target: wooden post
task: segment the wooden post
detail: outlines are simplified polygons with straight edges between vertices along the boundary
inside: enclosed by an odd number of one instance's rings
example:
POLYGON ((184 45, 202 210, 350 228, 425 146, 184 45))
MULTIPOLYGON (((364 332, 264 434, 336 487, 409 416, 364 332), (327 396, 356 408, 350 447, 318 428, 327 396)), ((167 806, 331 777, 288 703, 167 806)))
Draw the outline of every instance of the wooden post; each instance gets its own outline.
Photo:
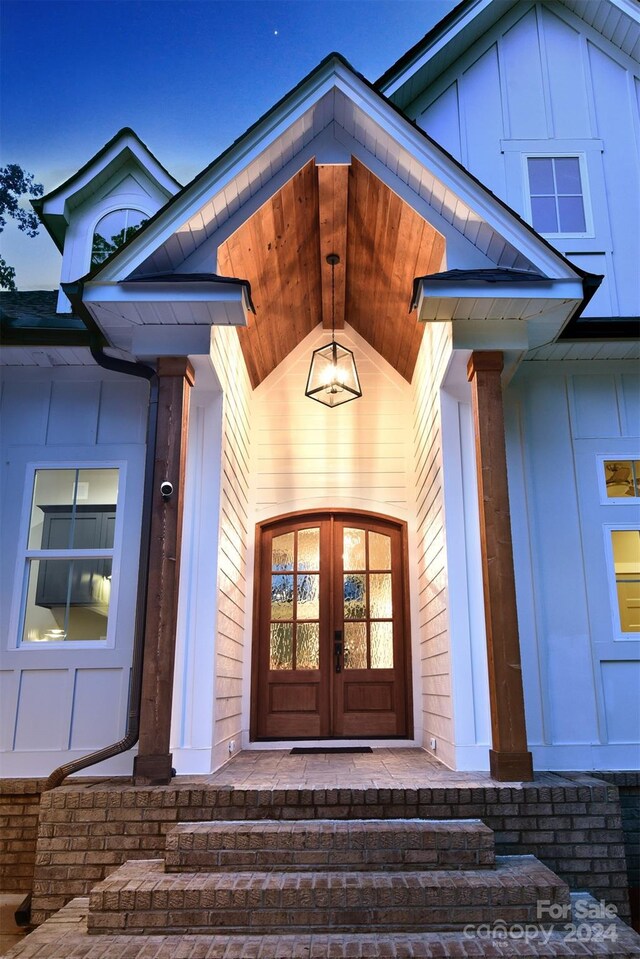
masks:
POLYGON ((503 356, 501 351, 472 352, 467 369, 472 392, 480 524, 492 736, 490 767, 492 776, 499 781, 527 781, 533 778, 532 758, 527 746, 513 563, 501 379, 503 356))
POLYGON ((176 633, 184 484, 188 431, 190 390, 194 383, 194 371, 187 357, 167 357, 158 359, 158 409, 149 566, 149 580, 144 644, 139 749, 134 765, 134 784, 167 784, 172 776, 172 755, 169 750, 176 633), (173 489, 170 495, 162 495, 161 484, 165 482, 171 483, 173 489))

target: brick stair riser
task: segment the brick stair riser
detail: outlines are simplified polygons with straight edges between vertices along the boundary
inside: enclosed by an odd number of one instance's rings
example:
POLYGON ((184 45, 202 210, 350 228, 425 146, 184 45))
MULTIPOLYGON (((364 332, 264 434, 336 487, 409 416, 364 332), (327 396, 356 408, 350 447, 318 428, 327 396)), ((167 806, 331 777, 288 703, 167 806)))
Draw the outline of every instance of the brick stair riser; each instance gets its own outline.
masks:
POLYGON ((495 872, 464 873, 451 871, 396 873, 392 878, 372 873, 326 873, 312 876, 307 873, 262 873, 168 876, 161 872, 162 863, 129 863, 93 891, 88 926, 91 932, 141 934, 160 929, 167 933, 226 931, 230 934, 320 930, 351 931, 373 927, 381 931, 449 930, 462 929, 469 923, 535 922, 538 899, 565 904, 569 902, 568 888, 539 863, 527 859, 508 865, 500 862, 495 872))
POLYGON ((493 868, 495 864, 493 833, 479 821, 447 822, 412 820, 397 824, 386 822, 332 822, 266 823, 262 822, 193 824, 183 824, 170 831, 166 840, 165 867, 167 872, 218 871, 268 869, 289 870, 364 870, 384 868, 388 870, 463 869, 493 868))

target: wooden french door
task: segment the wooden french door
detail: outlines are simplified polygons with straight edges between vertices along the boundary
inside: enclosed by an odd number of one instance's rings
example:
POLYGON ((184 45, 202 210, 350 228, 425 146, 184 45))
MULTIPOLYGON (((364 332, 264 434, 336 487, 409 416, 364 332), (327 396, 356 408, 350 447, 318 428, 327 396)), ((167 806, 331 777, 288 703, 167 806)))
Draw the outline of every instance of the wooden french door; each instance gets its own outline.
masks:
POLYGON ((304 516, 296 515, 266 524, 258 529, 256 613, 253 672, 252 733, 256 739, 310 739, 332 737, 359 738, 410 735, 409 702, 409 640, 406 604, 405 531, 402 524, 361 513, 315 513, 304 516))

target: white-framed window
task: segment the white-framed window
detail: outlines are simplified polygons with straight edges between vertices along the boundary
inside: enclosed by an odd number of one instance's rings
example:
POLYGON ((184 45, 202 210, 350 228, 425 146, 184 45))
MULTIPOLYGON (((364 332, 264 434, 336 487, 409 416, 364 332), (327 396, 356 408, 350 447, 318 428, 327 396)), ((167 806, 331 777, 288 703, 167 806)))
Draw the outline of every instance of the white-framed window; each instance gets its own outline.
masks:
POLYGON ((614 631, 614 635, 626 639, 640 637, 640 455, 620 456, 598 455, 597 460, 598 478, 601 504, 607 508, 604 512, 608 521, 604 526, 604 543, 614 631))
POLYGON ((30 474, 29 495, 23 532, 24 560, 17 642, 18 647, 36 648, 45 644, 57 646, 71 642, 87 646, 107 645, 112 601, 112 584, 115 571, 118 498, 122 469, 118 466, 85 466, 33 466, 30 474))
POLYGON ((127 207, 123 207, 112 211, 102 216, 96 225, 93 233, 91 255, 91 268, 95 267, 104 261, 112 253, 119 248, 132 236, 138 231, 148 218, 146 214, 138 209, 127 207))
POLYGON ((583 154, 529 154, 523 157, 524 165, 525 198, 527 210, 527 218, 537 232, 546 236, 580 237, 593 235, 592 219, 587 186, 588 185, 585 158, 583 154))

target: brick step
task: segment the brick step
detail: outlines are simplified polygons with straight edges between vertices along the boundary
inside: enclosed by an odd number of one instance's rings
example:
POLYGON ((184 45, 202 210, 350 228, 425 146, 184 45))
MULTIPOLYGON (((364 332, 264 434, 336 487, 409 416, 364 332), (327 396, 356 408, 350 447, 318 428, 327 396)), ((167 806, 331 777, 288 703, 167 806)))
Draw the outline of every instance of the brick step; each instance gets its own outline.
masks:
POLYGON ((165 867, 167 872, 187 872, 253 870, 267 871, 370 870, 486 869, 495 867, 494 833, 479 820, 407 820, 246 821, 242 822, 229 821, 181 824, 172 829, 166 836, 165 867))
POLYGON ((495 870, 382 872, 289 872, 199 873, 165 874, 162 860, 128 862, 94 888, 90 896, 89 931, 94 933, 171 934, 226 932, 231 935, 331 931, 335 933, 372 929, 383 931, 440 931, 461 930, 470 923, 535 921, 537 900, 566 904, 570 903, 567 885, 533 857, 497 857, 495 870))

